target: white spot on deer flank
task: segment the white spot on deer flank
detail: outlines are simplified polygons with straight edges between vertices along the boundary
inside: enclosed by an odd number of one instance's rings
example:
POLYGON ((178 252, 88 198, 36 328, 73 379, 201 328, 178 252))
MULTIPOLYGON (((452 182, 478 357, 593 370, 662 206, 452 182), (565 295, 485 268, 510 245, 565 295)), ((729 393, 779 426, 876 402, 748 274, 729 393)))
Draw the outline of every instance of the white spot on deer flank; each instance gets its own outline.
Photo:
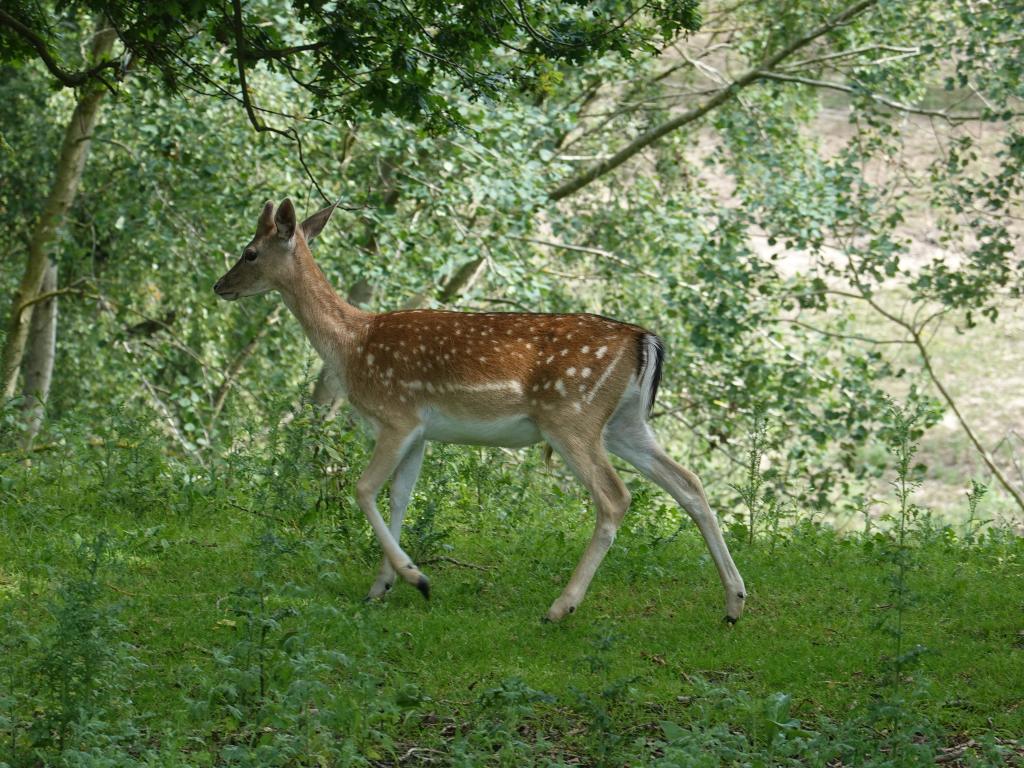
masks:
POLYGON ((511 391, 518 394, 522 394, 522 386, 518 381, 512 380, 497 381, 474 384, 454 385, 451 388, 452 391, 458 390, 468 392, 507 391, 511 391))
POLYGON ((579 413, 582 409, 581 403, 579 402, 574 402, 573 404, 574 410, 579 413))
POLYGON ((591 374, 591 369, 588 367, 586 367, 582 369, 581 374, 582 378, 586 379, 587 377, 588 379, 591 374))
POLYGON ((596 350, 595 355, 598 359, 603 358, 607 351, 607 346, 601 346, 596 350))
POLYGON ((554 359, 554 355, 552 355, 548 357, 545 362, 546 364, 550 364, 553 360, 554 359))
POLYGON ((590 347, 586 345, 582 347, 581 352, 585 354, 589 352, 590 347))
POLYGON ((374 362, 375 358, 375 356, 371 353, 366 355, 366 359, 367 365, 368 365, 372 366, 374 362))
POLYGON ((612 360, 601 376, 596 382, 592 391, 586 398, 587 403, 592 402, 598 392, 612 373, 621 359, 624 353, 625 349, 620 349, 618 353, 612 360))
POLYGON ((571 377, 576 375, 576 368, 574 367, 570 367, 566 370, 566 374, 571 377))
POLYGON ((557 379, 554 385, 555 390, 559 392, 563 397, 566 396, 566 389, 564 384, 561 379, 557 379))

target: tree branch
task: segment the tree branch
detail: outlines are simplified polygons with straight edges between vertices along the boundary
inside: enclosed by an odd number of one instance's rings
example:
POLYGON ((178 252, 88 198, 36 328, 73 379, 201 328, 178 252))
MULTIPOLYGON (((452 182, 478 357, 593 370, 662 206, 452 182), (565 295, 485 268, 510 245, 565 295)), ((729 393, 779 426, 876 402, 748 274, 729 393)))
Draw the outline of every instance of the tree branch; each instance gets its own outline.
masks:
POLYGON ((318 50, 325 47, 326 43, 322 42, 318 42, 275 49, 260 47, 247 47, 245 54, 246 60, 278 59, 287 58, 299 53, 318 50))
POLYGON ((930 315, 923 325, 919 325, 889 311, 879 304, 863 284, 858 271, 851 256, 847 254, 848 271, 851 279, 865 302, 880 315, 902 328, 909 334, 911 342, 916 348, 928 377, 956 418, 964 432, 988 468, 1022 511, 1024 511, 1024 492, 1014 486, 996 463, 991 453, 984 447, 960 410, 955 400, 942 382, 934 368, 927 344, 922 335, 923 328, 938 315, 930 315))
POLYGON ((899 111, 927 116, 940 118, 950 123, 962 122, 983 119, 981 114, 970 113, 952 114, 939 110, 932 110, 913 106, 858 88, 834 81, 825 81, 774 72, 761 72, 761 78, 768 80, 796 83, 818 88, 823 88, 856 95, 863 95, 884 106, 899 111))
POLYGON ((818 38, 845 24, 875 4, 878 0, 860 0, 815 29, 792 41, 782 49, 764 60, 761 65, 744 73, 702 104, 646 131, 610 157, 594 165, 575 177, 564 182, 549 193, 548 200, 555 202, 571 195, 597 178, 613 170, 642 150, 678 128, 697 120, 723 103, 733 98, 744 88, 764 78, 765 74, 794 53, 805 47, 818 38))
POLYGON ((223 380, 216 393, 212 411, 209 421, 209 430, 212 431, 225 403, 229 392, 235 381, 248 359, 256 349, 261 339, 280 315, 280 304, 266 315, 258 330, 236 355, 223 373, 223 380))
POLYGON ((117 68, 121 64, 115 59, 105 60, 88 69, 76 72, 64 69, 56 60, 43 39, 29 28, 0 8, 0 25, 10 28, 35 50, 38 57, 44 64, 52 75, 65 87, 78 87, 93 79, 102 80, 98 75, 105 69, 117 68))
POLYGON ((508 239, 516 240, 557 249, 586 253, 601 257, 619 265, 635 271, 651 279, 660 280, 662 276, 639 267, 625 259, 609 251, 603 249, 521 236, 507 235, 508 239))

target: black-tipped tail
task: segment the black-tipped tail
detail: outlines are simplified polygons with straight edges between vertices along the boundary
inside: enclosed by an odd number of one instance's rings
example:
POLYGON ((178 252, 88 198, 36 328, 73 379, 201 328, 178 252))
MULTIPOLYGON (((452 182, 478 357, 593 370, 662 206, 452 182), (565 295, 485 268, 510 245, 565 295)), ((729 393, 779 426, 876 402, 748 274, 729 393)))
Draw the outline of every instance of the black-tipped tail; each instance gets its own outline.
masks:
POLYGON ((655 403, 662 375, 664 356, 664 347, 660 338, 652 333, 645 332, 638 336, 638 367, 637 374, 644 397, 644 412, 649 416, 655 403))

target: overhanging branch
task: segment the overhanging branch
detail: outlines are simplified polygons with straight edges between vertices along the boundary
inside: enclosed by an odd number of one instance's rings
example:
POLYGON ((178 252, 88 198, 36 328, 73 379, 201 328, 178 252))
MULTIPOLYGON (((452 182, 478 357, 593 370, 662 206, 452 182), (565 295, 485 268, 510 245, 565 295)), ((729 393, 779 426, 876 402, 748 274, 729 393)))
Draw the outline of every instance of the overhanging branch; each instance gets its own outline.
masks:
POLYGON ((697 120, 723 103, 732 99, 744 88, 765 78, 765 74, 787 58, 820 37, 842 26, 875 4, 878 0, 860 0, 815 29, 792 41, 779 51, 765 59, 760 66, 750 69, 700 105, 646 131, 610 157, 595 164, 575 177, 564 182, 549 193, 548 198, 552 202, 560 200, 573 194, 586 185, 618 167, 642 150, 678 128, 697 120))
POLYGON ((0 8, 0 25, 5 26, 12 30, 18 35, 33 49, 52 75, 65 87, 78 87, 93 79, 101 80, 99 75, 103 70, 119 67, 119 62, 115 59, 105 60, 88 69, 76 72, 67 70, 60 66, 44 40, 28 27, 4 11, 0 8))
POLYGON ((887 97, 858 88, 834 81, 827 81, 773 72, 761 72, 761 78, 775 81, 796 83, 818 88, 828 89, 851 94, 865 96, 879 104, 894 110, 931 117, 939 118, 952 123, 963 122, 982 119, 982 115, 973 113, 951 113, 941 110, 932 110, 896 101, 887 97))
POLYGON ((326 204, 330 204, 334 201, 326 195, 305 160, 301 138, 296 128, 280 129, 265 124, 258 117, 250 95, 244 61, 249 49, 245 42, 241 0, 232 0, 235 44, 235 56, 243 106, 251 124, 257 132, 268 132, 278 134, 289 138, 295 142, 298 154, 298 161, 318 193, 326 204))

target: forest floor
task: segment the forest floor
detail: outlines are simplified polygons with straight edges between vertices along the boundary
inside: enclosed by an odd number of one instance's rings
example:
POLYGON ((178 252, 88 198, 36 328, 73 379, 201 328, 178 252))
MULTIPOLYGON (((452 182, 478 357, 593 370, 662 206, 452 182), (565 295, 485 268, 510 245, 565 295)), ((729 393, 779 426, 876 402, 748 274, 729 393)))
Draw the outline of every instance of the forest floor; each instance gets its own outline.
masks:
MULTIPOLYGON (((431 449, 403 542, 433 580, 431 601, 400 583, 384 602, 366 604, 362 598, 377 569, 377 550, 352 502, 346 474, 326 476, 286 439, 270 465, 240 452, 213 470, 169 468, 158 447, 115 439, 82 462, 44 454, 32 468, 6 465, 0 487, 0 646, 0 765, 41 765, 715 766, 720 765, 1024 765, 1024 634, 1024 539, 992 527, 964 540, 925 514, 909 521, 904 545, 882 533, 844 535, 808 523, 752 542, 728 537, 750 595, 747 612, 735 627, 723 623, 723 596, 713 563, 691 524, 637 482, 634 507, 580 610, 557 625, 539 621, 558 594, 591 533, 587 499, 537 462, 529 472, 506 464, 499 452, 431 449)), ((350 440, 331 461, 360 463, 363 444, 350 440)))

